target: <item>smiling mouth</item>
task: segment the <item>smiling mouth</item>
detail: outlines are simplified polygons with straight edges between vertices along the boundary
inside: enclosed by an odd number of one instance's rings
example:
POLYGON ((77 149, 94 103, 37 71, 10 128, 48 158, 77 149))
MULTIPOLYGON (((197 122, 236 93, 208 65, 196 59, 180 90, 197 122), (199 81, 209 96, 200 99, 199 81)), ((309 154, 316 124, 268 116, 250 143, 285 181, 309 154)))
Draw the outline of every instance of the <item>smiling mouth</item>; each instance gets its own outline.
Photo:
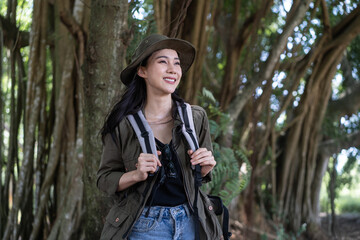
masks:
POLYGON ((176 82, 176 79, 174 78, 164 78, 165 81, 172 83, 176 82))

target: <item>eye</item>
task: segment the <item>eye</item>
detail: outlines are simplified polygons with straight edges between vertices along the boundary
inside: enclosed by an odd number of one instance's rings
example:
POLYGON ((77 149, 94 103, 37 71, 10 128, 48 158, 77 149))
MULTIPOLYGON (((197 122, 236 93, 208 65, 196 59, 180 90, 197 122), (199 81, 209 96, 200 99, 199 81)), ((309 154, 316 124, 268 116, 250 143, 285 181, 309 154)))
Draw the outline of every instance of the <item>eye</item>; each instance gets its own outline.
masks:
POLYGON ((164 60, 160 60, 159 63, 168 63, 164 60))
POLYGON ((175 62, 175 65, 180 65, 180 62, 175 62))

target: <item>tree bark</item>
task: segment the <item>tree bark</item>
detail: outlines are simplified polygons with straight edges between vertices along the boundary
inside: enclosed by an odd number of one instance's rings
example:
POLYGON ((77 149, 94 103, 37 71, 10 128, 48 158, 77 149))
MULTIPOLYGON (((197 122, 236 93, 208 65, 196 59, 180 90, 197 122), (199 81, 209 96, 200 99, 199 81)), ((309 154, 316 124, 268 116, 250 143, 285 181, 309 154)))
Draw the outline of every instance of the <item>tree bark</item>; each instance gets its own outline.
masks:
MULTIPOLYGON (((3 188, 3 175, 1 170, 0 173, 0 210, 1 208, 0 217, 0 236, 2 236, 4 231, 4 227, 6 224, 6 219, 8 211, 7 207, 5 207, 9 205, 6 202, 5 196, 3 188)), ((4 107, 3 90, 2 81, 0 81, 0 169, 2 169, 4 165, 3 143, 4 139, 3 135, 4 129, 4 124, 3 115, 4 107)), ((0 59, 3 59, 3 34, 1 28, 0 31, 0 59)), ((0 62, 0 79, 2 79, 3 75, 3 65, 1 60, 0 62)))
POLYGON ((207 49, 206 49, 209 37, 210 29, 213 25, 213 14, 216 9, 218 1, 213 1, 213 3, 210 1, 194 1, 189 7, 188 11, 188 15, 185 20, 180 39, 181 38, 187 40, 193 44, 197 50, 196 56, 194 62, 192 66, 183 78, 183 82, 181 88, 181 94, 187 102, 194 104, 198 103, 197 102, 198 94, 202 86, 202 74, 203 64, 206 55, 207 49), (211 14, 209 18, 210 12, 211 14))
MULTIPOLYGON (((84 160, 82 152, 83 148, 83 78, 81 67, 83 66, 85 59, 84 53, 85 49, 85 33, 82 28, 85 10, 86 1, 76 0, 71 14, 69 10, 64 6, 59 6, 59 15, 62 21, 67 28, 66 31, 70 32, 73 39, 70 43, 70 46, 63 46, 67 49, 70 49, 70 56, 65 56, 64 60, 68 59, 62 69, 62 76, 71 76, 72 81, 67 88, 59 87, 69 93, 75 95, 74 102, 70 101, 64 115, 67 119, 67 123, 68 135, 61 134, 63 142, 67 142, 62 151, 65 158, 61 159, 58 176, 56 182, 58 182, 58 202, 57 217, 49 235, 48 239, 79 239, 83 237, 79 231, 83 214, 83 184, 82 180, 84 160), (73 58, 73 61, 68 60, 73 58)), ((60 98, 57 102, 61 105, 66 105, 67 100, 60 98)), ((62 90, 59 97, 63 96, 62 90)), ((62 81, 70 81, 63 78, 62 81)))
POLYGON ((34 147, 37 122, 38 121, 42 98, 44 94, 46 54, 46 42, 47 2, 36 0, 34 3, 34 20, 32 24, 32 28, 33 34, 30 43, 29 72, 27 94, 28 104, 26 110, 25 122, 26 122, 25 128, 26 136, 25 134, 24 158, 20 172, 13 205, 9 215, 3 239, 9 239, 11 235, 16 239, 19 233, 18 231, 19 225, 17 224, 18 214, 19 210, 23 210, 23 199, 25 199, 26 189, 31 189, 32 182, 31 177, 33 171, 32 168, 34 157, 34 147))
MULTIPOLYGON (((331 92, 331 81, 335 74, 337 65, 339 64, 346 47, 355 36, 360 33, 360 15, 351 14, 338 25, 342 25, 344 21, 349 25, 340 32, 337 31, 338 26, 336 26, 329 31, 319 40, 324 44, 318 44, 316 50, 318 54, 313 64, 312 74, 307 80, 305 90, 298 107, 294 115, 299 120, 287 131, 285 143, 286 142, 284 154, 278 161, 280 178, 278 179, 279 185, 278 195, 280 206, 280 214, 290 219, 290 228, 297 232, 302 222, 313 223, 317 222, 318 209, 317 202, 313 201, 320 194, 319 183, 314 181, 321 181, 324 167, 325 161, 317 161, 319 152, 318 150, 319 142, 322 138, 321 131, 321 125, 324 118, 331 92), (341 43, 335 46, 334 42, 341 43)), ((354 12, 360 11, 358 7, 354 12)))
POLYGON ((177 0, 173 1, 167 0, 162 1, 153 1, 154 11, 154 16, 157 28, 157 33, 171 37, 179 37, 181 34, 182 28, 188 12, 188 9, 192 1, 193 0, 177 0))
POLYGON ((84 164, 84 203, 87 209, 84 220, 85 222, 83 229, 86 239, 98 239, 100 235, 104 220, 109 208, 109 199, 104 196, 96 187, 96 174, 101 156, 101 141, 99 132, 106 116, 113 104, 118 100, 119 96, 123 89, 120 79, 120 72, 125 66, 125 58, 130 36, 127 23, 128 13, 128 0, 114 1, 91 0, 91 9, 97 9, 91 12, 89 39, 87 50, 87 57, 84 88, 85 105, 84 112, 84 158, 86 161, 84 164))
POLYGON ((331 171, 330 169, 330 174, 329 193, 330 199, 331 213, 330 228, 332 236, 336 237, 335 233, 336 223, 335 203, 336 193, 336 184, 337 172, 336 168, 337 164, 337 157, 333 158, 333 165, 331 171))
POLYGON ((158 33, 166 35, 170 37, 178 37, 186 40, 192 43, 197 50, 196 58, 191 68, 182 79, 182 86, 180 87, 181 95, 187 102, 193 103, 197 103, 197 94, 201 87, 201 80, 203 62, 206 54, 206 50, 209 34, 209 29, 213 24, 213 14, 217 4, 217 0, 213 1, 206 1, 202 0, 198 1, 189 0, 183 1, 176 0, 178 1, 154 1, 154 13, 158 31, 158 33), (213 4, 213 11, 211 11, 211 4, 213 4), (209 19, 208 17, 211 12, 211 17, 209 19))
POLYGON ((153 6, 154 4, 154 16, 157 28, 157 32, 160 34, 165 35, 170 35, 170 26, 172 21, 171 20, 171 1, 169 0, 164 0, 162 1, 154 1, 153 6))
POLYGON ((360 84, 357 84, 351 87, 351 88, 345 95, 338 99, 333 101, 330 101, 329 106, 329 112, 334 116, 338 116, 340 117, 346 115, 351 115, 351 114, 356 112, 360 107, 360 84))
MULTIPOLYGON (((342 149, 360 145, 360 132, 354 132, 337 141, 321 127, 325 121, 337 122, 345 115, 358 114, 360 103, 360 87, 353 78, 344 57, 341 64, 344 80, 342 86, 347 90, 335 100, 330 101, 331 82, 340 60, 352 40, 359 35, 359 8, 343 16, 343 20, 335 27, 331 25, 332 12, 328 12, 325 0, 317 0, 308 8, 309 1, 295 0, 285 22, 281 23, 275 12, 281 3, 260 0, 230 4, 225 1, 169 1, 153 1, 158 32, 173 37, 180 37, 193 43, 198 52, 193 66, 183 79, 180 89, 188 102, 196 103, 198 93, 203 85, 209 88, 220 101, 221 112, 229 110, 232 120, 228 126, 230 131, 236 128, 240 131, 223 142, 217 137, 216 142, 236 149, 245 147, 253 166, 252 177, 240 204, 245 207, 249 222, 264 224, 256 211, 268 211, 277 225, 280 221, 279 214, 290 220, 287 230, 297 231, 300 225, 307 222, 307 238, 318 239, 325 235, 319 230, 319 196, 321 184, 330 157, 342 149), (299 43, 294 41, 299 33, 305 36, 314 29, 317 39, 316 45, 304 39, 299 43), (286 75, 279 80, 283 86, 273 87, 278 73, 286 75), (270 204, 263 200, 263 193, 271 195, 275 201, 270 204), (261 52, 271 53, 263 64, 259 57, 261 52), (323 26, 314 28, 313 19, 319 19, 323 26), (277 201, 281 202, 279 212, 272 212, 277 201), (261 89, 263 93, 254 95, 254 89, 261 89), (306 54, 302 53, 311 45, 313 49, 306 54), (287 119, 279 124, 282 113, 287 119), (218 64, 225 64, 223 69, 217 69, 218 64), (293 92, 297 92, 295 108, 293 92), (275 33, 272 23, 278 24, 275 33), (259 188, 259 182, 267 189, 259 188), (292 42, 294 47, 286 47, 292 42), (295 25, 300 29, 293 31, 295 25)), ((5 73, 0 86, 0 130, 0 169, 0 235, 6 239, 30 239, 49 239, 98 239, 110 201, 96 189, 96 174, 101 156, 101 142, 99 132, 107 114, 124 89, 118 76, 125 65, 125 52, 133 35, 144 35, 127 27, 129 1, 101 0, 91 0, 34 1, 33 25, 31 32, 21 31, 23 21, 16 18, 17 0, 8 0, 7 16, 0 16, 0 40, 2 33, 4 39, 0 47, 0 57, 2 46, 8 48, 5 73), (27 78, 22 60, 27 59, 27 52, 31 52, 27 78), (10 134, 4 143, 3 132, 10 134), (86 41, 90 27, 90 42, 86 41), (93 12, 89 26, 90 8, 93 12), (25 129, 21 139, 20 129, 25 129)))
POLYGON ((241 27, 239 28, 238 24, 232 24, 238 22, 240 11, 240 1, 237 1, 233 10, 232 16, 229 24, 231 27, 231 29, 219 31, 221 32, 225 31, 227 39, 225 39, 227 57, 223 80, 222 81, 222 86, 220 94, 220 102, 223 109, 227 109, 230 103, 234 96, 234 93, 237 93, 236 89, 239 84, 236 80, 237 76, 237 73, 241 71, 241 67, 239 67, 239 61, 241 54, 246 46, 248 45, 247 43, 252 35, 261 27, 261 19, 265 17, 273 4, 273 0, 266 0, 268 1, 263 1, 254 14, 245 19, 241 27))
POLYGON ((271 73, 273 73, 278 62, 281 54, 286 45, 288 37, 290 37, 293 32, 295 27, 301 22, 305 15, 311 1, 309 0, 301 1, 301 4, 294 4, 292 7, 282 33, 279 35, 275 45, 273 46, 271 51, 264 65, 260 69, 259 73, 255 75, 253 79, 248 81, 248 83, 243 90, 237 93, 237 94, 229 106, 230 121, 228 129, 228 133, 232 135, 235 124, 238 117, 246 103, 252 95, 255 89, 265 80, 269 81, 271 77, 271 73))
MULTIPOLYGON (((10 129, 10 134, 8 146, 8 160, 6 165, 6 169, 4 187, 4 198, 6 206, 8 206, 10 184, 15 180, 14 176, 14 172, 15 160, 17 152, 17 130, 15 124, 11 124, 10 129)), ((14 51, 11 51, 10 56, 10 65, 11 71, 10 69, 11 86, 10 109, 11 107, 10 114, 10 122, 15 123, 16 116, 15 97, 15 87, 16 83, 15 70, 15 56, 14 51)), ((8 209, 5 210, 6 216, 8 212, 8 209)))

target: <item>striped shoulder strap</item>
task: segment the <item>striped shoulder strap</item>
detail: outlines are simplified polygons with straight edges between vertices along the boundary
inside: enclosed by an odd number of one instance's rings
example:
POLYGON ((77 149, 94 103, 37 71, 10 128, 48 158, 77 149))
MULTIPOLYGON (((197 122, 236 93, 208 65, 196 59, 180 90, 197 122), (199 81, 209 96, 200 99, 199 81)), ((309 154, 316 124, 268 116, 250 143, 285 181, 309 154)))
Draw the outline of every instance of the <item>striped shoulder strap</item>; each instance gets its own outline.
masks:
MULTIPOLYGON (((140 109, 137 113, 133 114, 127 115, 127 117, 131 124, 136 134, 142 148, 142 152, 147 153, 151 153, 158 157, 156 149, 156 144, 154 136, 150 126, 144 116, 140 109)), ((192 112, 190 104, 184 102, 182 103, 177 102, 177 109, 179 113, 180 118, 182 122, 182 132, 186 139, 191 149, 195 152, 199 147, 198 141, 195 130, 194 125, 192 112)), ((199 181, 201 179, 196 179, 199 181)))
POLYGON ((131 124, 136 134, 141 146, 142 150, 142 152, 147 153, 151 153, 158 157, 156 149, 156 145, 154 136, 152 131, 141 110, 138 111, 138 112, 132 115, 127 115, 127 117, 131 124))
MULTIPOLYGON (((138 112, 132 115, 128 115, 127 117, 131 124, 136 134, 141 146, 143 153, 153 153, 158 157, 156 150, 156 145, 154 136, 152 131, 141 110, 138 111, 138 112)), ((199 147, 198 141, 195 130, 194 126, 193 117, 190 105, 184 102, 182 103, 177 102, 177 107, 182 124, 182 132, 186 139, 191 149, 195 152, 199 147)), ((200 224, 198 212, 197 203, 199 188, 202 185, 201 168, 199 164, 192 168, 194 169, 194 178, 195 196, 193 205, 195 218, 197 220, 195 226, 195 239, 198 240, 200 239, 199 231, 200 233, 200 224)))
MULTIPOLYGON (((150 126, 144 116, 140 109, 137 113, 133 114, 127 115, 127 117, 133 128, 136 134, 141 146, 143 153, 150 153, 155 154, 158 158, 156 151, 156 144, 154 136, 150 126)), ((195 131, 192 112, 191 107, 188 103, 181 103, 177 102, 177 107, 181 121, 183 122, 182 128, 182 132, 186 139, 191 149, 195 152, 199 147, 199 146, 195 131)))
POLYGON ((181 103, 177 102, 177 106, 180 118, 183 123, 182 130, 183 134, 188 142, 191 149, 195 152, 199 147, 199 146, 194 126, 193 117, 191 109, 191 106, 187 103, 181 103))

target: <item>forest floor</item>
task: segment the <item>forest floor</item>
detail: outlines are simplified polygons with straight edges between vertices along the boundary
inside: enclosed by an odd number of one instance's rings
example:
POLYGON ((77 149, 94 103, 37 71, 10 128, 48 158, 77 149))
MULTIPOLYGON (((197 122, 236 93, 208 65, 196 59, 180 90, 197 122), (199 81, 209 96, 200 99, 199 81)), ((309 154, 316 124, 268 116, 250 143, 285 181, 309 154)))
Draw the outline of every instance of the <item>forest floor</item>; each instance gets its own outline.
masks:
MULTIPOLYGON (((360 240, 360 214, 356 214, 348 213, 346 214, 336 215, 335 237, 334 235, 331 239, 332 240, 360 240)), ((331 233, 329 225, 329 218, 326 214, 322 214, 324 215, 321 215, 321 225, 324 231, 326 231, 331 237, 331 233)))
MULTIPOLYGON (((330 240, 360 240, 360 214, 352 214, 350 213, 346 214, 336 215, 336 219, 335 236, 332 236, 329 225, 329 217, 324 213, 320 215, 321 221, 321 226, 324 232, 328 234, 330 240)), ((245 228, 250 231, 247 233, 254 236, 250 237, 245 238, 247 239, 260 239, 262 234, 266 234, 266 239, 273 240, 279 239, 276 234, 272 234, 268 232, 266 233, 258 228, 252 227, 247 227, 242 224, 238 221, 231 220, 231 227, 232 235, 231 240, 241 240, 245 239, 244 235, 245 228)))

